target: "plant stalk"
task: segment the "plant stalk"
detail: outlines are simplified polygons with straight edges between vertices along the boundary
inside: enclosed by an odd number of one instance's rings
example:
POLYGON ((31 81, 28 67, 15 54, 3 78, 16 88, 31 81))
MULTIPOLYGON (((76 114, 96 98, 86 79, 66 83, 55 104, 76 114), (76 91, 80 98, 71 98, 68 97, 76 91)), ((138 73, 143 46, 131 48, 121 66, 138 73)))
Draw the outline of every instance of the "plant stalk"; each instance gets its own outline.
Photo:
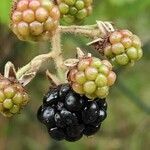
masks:
POLYGON ((57 71, 57 74, 59 78, 61 81, 62 82, 66 81, 65 80, 65 75, 66 67, 64 65, 62 53, 61 46, 61 34, 59 28, 54 35, 51 40, 52 47, 52 51, 54 55, 54 58, 53 59, 55 63, 57 71))
POLYGON ((82 35, 86 37, 92 38, 96 38, 100 36, 101 35, 101 31, 99 29, 97 25, 91 25, 87 26, 89 25, 81 26, 77 26, 73 25, 71 26, 59 26, 59 27, 61 31, 61 33, 70 33, 80 35, 82 35))

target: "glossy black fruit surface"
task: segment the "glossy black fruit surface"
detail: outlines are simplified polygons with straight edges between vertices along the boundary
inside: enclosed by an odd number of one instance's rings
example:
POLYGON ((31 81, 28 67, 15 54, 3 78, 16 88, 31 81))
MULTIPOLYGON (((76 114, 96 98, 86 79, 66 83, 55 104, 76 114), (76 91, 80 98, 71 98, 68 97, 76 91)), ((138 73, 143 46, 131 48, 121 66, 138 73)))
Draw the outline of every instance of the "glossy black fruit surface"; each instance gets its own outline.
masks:
POLYGON ((54 103, 57 103, 58 99, 59 99, 58 90, 59 89, 55 88, 51 90, 44 96, 43 101, 43 103, 46 105, 50 105, 54 103))
POLYGON ((84 135, 89 136, 93 135, 98 132, 103 121, 106 119, 107 115, 107 104, 105 100, 106 99, 97 99, 91 100, 85 96, 82 96, 74 92, 71 87, 67 84, 63 84, 53 88, 44 96, 43 100, 43 104, 39 109, 37 113, 37 117, 40 122, 46 125, 46 128, 47 126, 50 137, 52 138, 59 141, 65 139, 66 141, 73 142, 80 140, 83 136, 84 135))
POLYGON ((99 108, 96 102, 90 102, 89 104, 84 110, 82 114, 82 118, 85 124, 89 124, 95 121, 98 117, 99 108))
POLYGON ((50 136, 54 139, 59 141, 64 139, 65 137, 64 131, 62 129, 55 127, 56 128, 52 128, 48 130, 50 136))
POLYGON ((65 105, 68 110, 73 111, 77 111, 81 110, 81 109, 84 104, 84 100, 77 94, 71 92, 70 91, 65 99, 65 105))
POLYGON ((39 121, 40 119, 40 122, 44 123, 46 126, 53 127, 55 126, 55 122, 54 118, 55 114, 55 110, 53 108, 49 107, 43 107, 41 106, 38 111, 38 116, 37 114, 39 121))
POLYGON ((78 124, 78 120, 76 115, 73 113, 72 113, 69 111, 65 109, 63 109, 60 113, 60 115, 65 123, 67 124, 65 125, 69 125, 72 126, 78 124))
POLYGON ((89 136, 93 135, 99 131, 100 127, 100 125, 98 126, 87 125, 84 130, 83 133, 85 135, 89 136))

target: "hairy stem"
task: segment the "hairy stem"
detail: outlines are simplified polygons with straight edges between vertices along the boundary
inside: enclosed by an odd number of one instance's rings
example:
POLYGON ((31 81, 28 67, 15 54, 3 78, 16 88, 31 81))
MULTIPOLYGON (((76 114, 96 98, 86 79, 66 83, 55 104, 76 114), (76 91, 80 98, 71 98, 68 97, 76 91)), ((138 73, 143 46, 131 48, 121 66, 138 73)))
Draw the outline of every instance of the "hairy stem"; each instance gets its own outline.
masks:
POLYGON ((74 26, 61 26, 59 27, 62 33, 70 33, 74 34, 83 35, 86 37, 93 38, 99 37, 99 36, 101 33, 99 29, 96 25, 94 25, 86 26, 88 25, 84 26, 78 26, 72 25, 74 26))
POLYGON ((60 29, 62 33, 70 33, 75 34, 82 35, 86 37, 92 38, 93 39, 105 36, 106 35, 110 32, 113 32, 115 30, 113 26, 110 22, 106 21, 105 22, 101 21, 96 21, 97 24, 91 25, 80 26, 76 25, 68 26, 59 26, 60 29))
POLYGON ((54 58, 53 59, 55 63, 57 71, 57 74, 61 81, 64 82, 65 80, 64 74, 66 69, 64 65, 63 60, 61 46, 61 39, 60 30, 58 29, 55 34, 52 38, 51 41, 52 47, 52 51, 54 55, 54 58))

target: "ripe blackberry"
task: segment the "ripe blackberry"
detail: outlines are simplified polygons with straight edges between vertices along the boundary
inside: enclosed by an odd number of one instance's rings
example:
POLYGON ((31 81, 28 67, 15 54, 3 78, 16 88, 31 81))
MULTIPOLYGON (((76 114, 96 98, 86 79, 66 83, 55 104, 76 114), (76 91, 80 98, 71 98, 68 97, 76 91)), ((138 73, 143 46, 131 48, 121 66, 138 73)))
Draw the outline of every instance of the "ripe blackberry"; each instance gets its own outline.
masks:
POLYGON ((18 1, 14 3, 11 16, 11 27, 13 31, 17 36, 20 40, 28 40, 35 41, 42 40, 46 40, 54 34, 58 26, 58 22, 60 17, 59 9, 58 8, 52 1, 46 0, 18 0, 18 1))
POLYGON ((102 123, 105 120, 106 116, 107 104, 105 100, 106 99, 98 99, 98 98, 92 101, 88 98, 85 96, 81 96, 73 91, 73 90, 69 84, 62 84, 49 90, 49 92, 44 96, 43 101, 43 105, 38 109, 37 116, 38 120, 42 123, 45 124, 48 129, 48 132, 51 137, 52 138, 56 140, 62 140, 64 139, 70 142, 73 142, 78 140, 82 138, 83 135, 89 136, 94 134, 99 130, 102 123))
POLYGON ((141 46, 142 46, 141 41, 138 36, 134 35, 133 33, 128 30, 118 30, 111 33, 110 33, 109 37, 106 38, 106 42, 101 46, 101 43, 97 43, 93 44, 97 46, 100 44, 100 46, 98 47, 103 47, 103 51, 100 50, 105 56, 115 64, 118 65, 134 65, 135 62, 139 60, 143 56, 143 52, 141 46))
POLYGON ((6 78, 1 75, 0 76, 0 113, 7 117, 10 117, 20 112, 21 109, 27 104, 29 100, 29 96, 28 95, 24 89, 21 84, 16 81, 9 79, 6 78))
POLYGON ((75 92, 81 94, 81 95, 85 95, 91 99, 100 98, 104 98, 108 95, 109 91, 109 87, 113 85, 116 79, 116 75, 112 70, 112 65, 106 60, 101 61, 100 59, 93 57, 82 57, 84 58, 79 58, 79 62, 73 67, 72 66, 69 70, 68 76, 68 80, 72 87, 75 92))
POLYGON ((85 19, 85 18, 91 14, 92 10, 92 6, 93 0, 56 0, 57 3, 59 8, 62 20, 63 21, 68 24, 76 23, 80 22, 85 19))

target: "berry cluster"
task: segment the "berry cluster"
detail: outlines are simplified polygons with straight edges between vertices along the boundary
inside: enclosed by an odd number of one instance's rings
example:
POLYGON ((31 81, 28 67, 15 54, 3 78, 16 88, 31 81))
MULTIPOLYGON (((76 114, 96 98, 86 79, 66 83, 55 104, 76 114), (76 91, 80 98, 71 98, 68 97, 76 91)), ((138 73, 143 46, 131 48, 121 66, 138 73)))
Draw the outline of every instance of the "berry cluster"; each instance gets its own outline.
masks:
POLYGON ((35 41, 40 40, 46 40, 54 34, 58 26, 60 15, 58 7, 51 1, 47 0, 20 0, 16 2, 13 7, 11 19, 12 20, 11 25, 11 27, 13 31, 17 36, 20 40, 31 40, 35 41))
POLYGON ((139 38, 131 32, 128 30, 121 30, 119 31, 114 31, 114 32, 110 34, 108 42, 105 46, 104 49, 104 54, 107 58, 112 60, 115 64, 122 65, 126 65, 131 64, 133 65, 135 61, 139 60, 142 57, 143 53, 143 52, 141 48, 141 42, 139 38))
POLYGON ((69 73, 68 74, 68 79, 71 84, 72 87, 75 92, 85 96, 91 99, 100 98, 104 98, 108 95, 109 91, 109 87, 113 85, 116 79, 116 75, 112 70, 112 65, 106 60, 102 60, 102 62, 99 58, 91 57, 82 57, 84 58, 80 58, 78 63, 77 64, 77 65, 70 69, 69 73))
POLYGON ((93 0, 56 0, 60 11, 61 16, 63 21, 69 24, 76 23, 77 23, 83 20, 89 15, 90 15, 90 14, 92 10, 92 6, 93 0))
POLYGON ((102 122, 103 122, 107 115, 106 113, 107 109, 107 104, 104 99, 95 99, 94 101, 90 101, 89 99, 84 96, 83 97, 73 91, 69 85, 70 84, 63 84, 51 89, 45 96, 43 100, 43 104, 39 109, 37 115, 39 121, 46 125, 48 129, 48 131, 51 137, 56 140, 62 140, 64 139, 71 142, 79 140, 83 135, 89 136, 95 134, 100 128, 102 122))
POLYGON ((29 99, 28 94, 23 90, 25 89, 21 86, 22 85, 12 80, 10 80, 6 78, 4 78, 1 74, 0 76, 0 114, 1 112, 4 116, 9 117, 13 116, 15 114, 19 113, 21 109, 22 108, 28 103, 29 99))

